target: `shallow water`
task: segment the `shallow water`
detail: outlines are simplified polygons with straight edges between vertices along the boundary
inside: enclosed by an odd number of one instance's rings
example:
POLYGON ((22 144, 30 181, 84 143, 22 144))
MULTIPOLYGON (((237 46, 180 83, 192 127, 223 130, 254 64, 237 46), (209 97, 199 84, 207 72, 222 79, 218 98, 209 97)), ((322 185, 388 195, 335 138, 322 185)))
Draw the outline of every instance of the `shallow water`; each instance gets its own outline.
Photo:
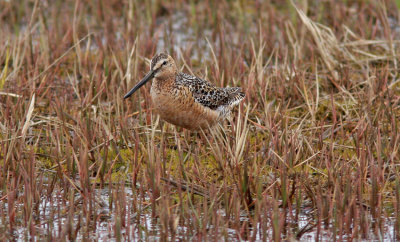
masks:
MULTIPOLYGON (((126 187, 124 191, 126 195, 126 211, 132 211, 127 213, 123 219, 126 225, 121 227, 121 237, 130 240, 135 240, 142 239, 152 241, 156 241, 160 240, 162 230, 159 219, 152 217, 151 207, 142 205, 134 200, 131 188, 126 187), (141 210, 139 218, 135 217, 139 214, 134 212, 131 205, 136 202, 138 206, 138 210, 141 210), (136 221, 140 221, 139 225, 136 221)), ((34 227, 37 235, 36 239, 43 238, 57 238, 65 232, 65 226, 68 221, 68 211, 70 204, 63 199, 60 192, 53 194, 52 201, 42 200, 38 206, 39 218, 35 218, 42 222, 34 227)), ((110 192, 109 188, 95 189, 97 209, 97 213, 101 214, 101 218, 98 218, 95 225, 96 230, 91 229, 88 233, 84 234, 85 229, 83 226, 77 234, 77 240, 83 240, 88 239, 102 241, 116 241, 116 212, 115 201, 110 210, 109 206, 110 192)), ((248 234, 240 234, 236 228, 224 227, 219 228, 220 233, 219 236, 230 241, 247 241, 254 237, 256 241, 260 241, 266 238, 272 239, 272 229, 268 231, 262 231, 261 224, 258 223, 250 227, 248 234)), ((385 220, 384 231, 380 232, 381 236, 374 236, 371 230, 369 238, 361 241, 395 241, 394 221, 393 217, 385 220)), ((74 198, 75 210, 72 227, 73 229, 85 223, 85 218, 82 217, 82 205, 76 201, 81 201, 80 194, 74 198)), ((29 240, 31 237, 27 228, 19 226, 12 234, 7 237, 20 241, 29 240)), ((305 227, 313 219, 311 211, 305 213, 306 210, 302 210, 296 227, 300 229, 305 227)), ((189 232, 187 227, 177 224, 175 240, 186 240, 189 232)), ((301 241, 316 241, 316 227, 301 236, 301 241)), ((320 240, 325 241, 333 241, 333 235, 329 229, 321 230, 320 240)), ((240 218, 241 223, 250 221, 247 213, 243 211, 240 218)), ((23 204, 17 204, 17 212, 22 212, 23 208, 23 204)), ((206 225, 208 230, 215 231, 214 225, 206 225)), ((225 217, 225 211, 221 209, 218 213, 221 217, 225 217)), ((0 225, 3 227, 9 226, 2 220, 0 225)), ((3 203, 3 208, 7 210, 8 205, 3 203)), ((150 199, 146 197, 146 202, 150 203, 150 199)), ((346 235, 342 239, 349 239, 346 235)), ((194 234, 192 238, 197 238, 194 234)), ((336 239, 341 239, 338 235, 336 239)))

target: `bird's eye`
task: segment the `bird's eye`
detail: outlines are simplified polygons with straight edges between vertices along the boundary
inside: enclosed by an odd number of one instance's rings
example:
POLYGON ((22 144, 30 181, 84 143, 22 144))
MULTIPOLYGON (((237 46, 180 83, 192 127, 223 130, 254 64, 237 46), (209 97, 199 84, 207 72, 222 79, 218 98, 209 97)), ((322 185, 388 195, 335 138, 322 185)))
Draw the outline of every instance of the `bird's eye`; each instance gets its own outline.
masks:
POLYGON ((167 63, 165 60, 162 64, 162 65, 166 65, 167 63))

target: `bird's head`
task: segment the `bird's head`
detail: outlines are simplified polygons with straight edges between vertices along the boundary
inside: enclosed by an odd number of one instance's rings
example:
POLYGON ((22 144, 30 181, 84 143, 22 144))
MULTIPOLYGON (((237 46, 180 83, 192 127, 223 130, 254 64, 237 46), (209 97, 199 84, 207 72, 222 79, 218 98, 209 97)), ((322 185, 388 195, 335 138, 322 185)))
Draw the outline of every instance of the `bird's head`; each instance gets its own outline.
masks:
POLYGON ((177 69, 175 62, 171 56, 165 53, 160 53, 155 55, 152 59, 151 64, 151 68, 150 70, 145 77, 134 86, 124 97, 124 98, 128 98, 142 86, 150 80, 154 78, 156 78, 159 80, 165 80, 176 75, 177 69))

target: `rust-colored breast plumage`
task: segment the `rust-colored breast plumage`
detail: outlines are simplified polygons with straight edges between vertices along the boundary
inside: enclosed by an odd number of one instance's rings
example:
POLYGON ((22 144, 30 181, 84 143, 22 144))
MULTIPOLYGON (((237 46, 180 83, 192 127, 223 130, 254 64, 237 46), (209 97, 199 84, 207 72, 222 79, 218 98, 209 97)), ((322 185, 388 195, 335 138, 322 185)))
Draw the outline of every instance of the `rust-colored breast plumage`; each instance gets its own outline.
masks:
POLYGON ((202 128, 204 129, 213 125, 220 120, 220 115, 218 111, 206 107, 195 101, 193 94, 189 89, 189 88, 183 85, 174 85, 174 82, 167 82, 163 85, 156 80, 153 83, 151 90, 151 97, 156 110, 162 119, 170 123, 189 129, 194 130, 202 128))

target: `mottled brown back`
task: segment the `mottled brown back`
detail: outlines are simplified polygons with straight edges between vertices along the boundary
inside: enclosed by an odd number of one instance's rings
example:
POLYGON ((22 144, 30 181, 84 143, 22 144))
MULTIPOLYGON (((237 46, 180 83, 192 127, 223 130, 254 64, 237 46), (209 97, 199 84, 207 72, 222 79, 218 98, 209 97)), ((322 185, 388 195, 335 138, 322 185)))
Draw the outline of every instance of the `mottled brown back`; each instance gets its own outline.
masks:
POLYGON ((211 109, 215 110, 223 106, 233 106, 237 105, 240 101, 244 99, 245 95, 239 87, 232 87, 220 88, 215 86, 209 82, 200 78, 183 73, 179 73, 176 78, 176 85, 183 85, 188 87, 196 101, 202 105, 211 109))

